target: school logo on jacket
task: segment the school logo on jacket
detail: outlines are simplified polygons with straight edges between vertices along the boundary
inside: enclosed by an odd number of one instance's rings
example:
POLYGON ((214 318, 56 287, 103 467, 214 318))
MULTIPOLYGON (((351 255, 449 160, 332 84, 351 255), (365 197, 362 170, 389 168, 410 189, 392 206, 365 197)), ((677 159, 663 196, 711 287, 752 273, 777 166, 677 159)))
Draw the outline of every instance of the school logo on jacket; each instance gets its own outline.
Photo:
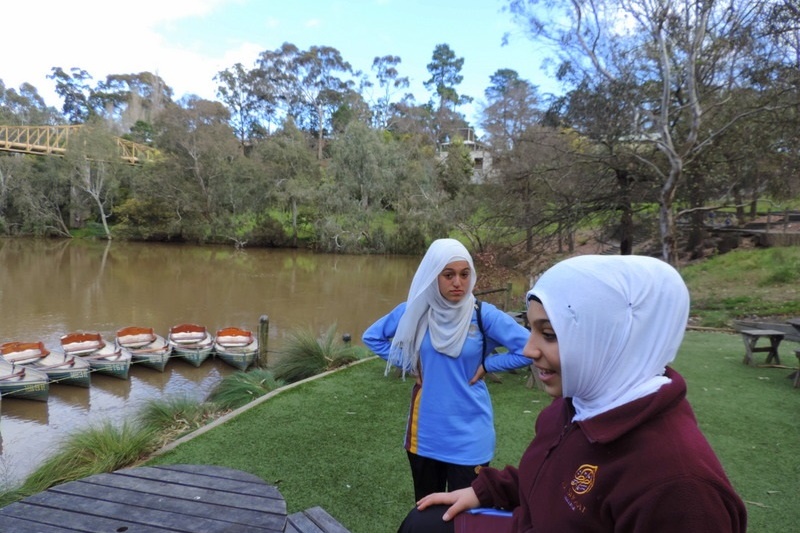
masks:
POLYGON ((585 494, 591 491, 595 483, 596 475, 598 468, 596 465, 584 464, 577 469, 571 482, 571 487, 575 494, 580 495, 585 494))

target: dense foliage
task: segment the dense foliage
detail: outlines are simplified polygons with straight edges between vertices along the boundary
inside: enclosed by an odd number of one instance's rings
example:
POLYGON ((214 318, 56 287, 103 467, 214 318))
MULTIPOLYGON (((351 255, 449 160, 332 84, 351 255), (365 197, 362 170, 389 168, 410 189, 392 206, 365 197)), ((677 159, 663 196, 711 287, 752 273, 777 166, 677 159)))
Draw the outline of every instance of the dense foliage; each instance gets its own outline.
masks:
POLYGON ((800 101, 800 41, 795 0, 716 0, 699 3, 636 0, 554 1, 543 11, 540 0, 508 0, 508 12, 535 41, 553 44, 550 61, 565 91, 557 96, 540 95, 535 84, 499 64, 484 93, 478 123, 472 125, 458 110, 475 97, 458 93, 464 59, 446 44, 436 45, 429 64, 428 100, 421 103, 404 91, 409 85, 398 56, 376 57, 368 74, 356 69, 334 48, 314 45, 305 51, 290 43, 260 53, 249 68, 239 63, 217 74, 218 102, 189 96, 174 102, 172 89, 158 76, 148 72, 112 75, 96 82, 85 70, 54 67, 50 76, 63 103, 60 111, 47 106, 33 85, 7 89, 0 79, 0 126, 82 125, 61 158, 0 151, 0 234, 70 236, 80 231, 119 238, 232 244, 236 246, 308 246, 322 251, 356 253, 419 252, 433 238, 454 233, 469 240, 477 252, 500 243, 533 252, 546 247, 573 248, 581 228, 600 228, 598 236, 630 254, 636 244, 654 241, 665 259, 675 262, 679 254, 703 256, 709 215, 716 212, 742 223, 756 214, 759 204, 777 212, 796 206, 800 195, 798 105, 800 101), (158 157, 141 165, 129 165, 119 158, 118 137, 155 150, 158 157))

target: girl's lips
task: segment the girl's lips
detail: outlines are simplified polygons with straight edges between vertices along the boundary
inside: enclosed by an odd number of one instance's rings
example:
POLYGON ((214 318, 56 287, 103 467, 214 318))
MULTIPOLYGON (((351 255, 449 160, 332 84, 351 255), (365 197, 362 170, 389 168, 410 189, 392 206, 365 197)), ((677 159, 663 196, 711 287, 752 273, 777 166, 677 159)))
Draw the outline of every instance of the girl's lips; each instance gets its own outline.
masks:
POLYGON ((547 381, 554 377, 556 373, 550 370, 545 369, 538 367, 536 367, 538 372, 539 379, 542 381, 547 381))

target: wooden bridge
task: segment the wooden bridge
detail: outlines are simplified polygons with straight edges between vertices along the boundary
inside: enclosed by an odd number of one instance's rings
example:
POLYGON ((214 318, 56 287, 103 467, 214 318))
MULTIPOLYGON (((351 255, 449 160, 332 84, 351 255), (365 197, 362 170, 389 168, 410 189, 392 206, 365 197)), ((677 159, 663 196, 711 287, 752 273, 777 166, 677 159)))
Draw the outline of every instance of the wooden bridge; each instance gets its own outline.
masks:
MULTIPOLYGON (((44 155, 65 156, 70 136, 75 137, 83 125, 60 125, 58 126, 0 126, 0 151, 4 151, 37 155, 44 155)), ((131 164, 140 164, 146 161, 154 161, 158 152, 153 148, 124 139, 115 137, 120 158, 131 164)))

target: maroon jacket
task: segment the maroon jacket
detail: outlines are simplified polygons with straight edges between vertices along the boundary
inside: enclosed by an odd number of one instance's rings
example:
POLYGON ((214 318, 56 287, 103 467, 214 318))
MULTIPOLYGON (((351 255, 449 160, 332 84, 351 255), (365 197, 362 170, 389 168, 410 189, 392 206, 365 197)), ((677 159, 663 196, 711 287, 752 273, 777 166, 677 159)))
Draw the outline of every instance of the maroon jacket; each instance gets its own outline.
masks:
POLYGON ((542 411, 536 422, 536 436, 522 457, 519 468, 483 469, 472 485, 482 506, 514 509, 515 532, 670 532, 746 532, 746 509, 727 478, 715 454, 698 427, 692 410, 686 398, 686 383, 677 372, 668 369, 666 375, 673 380, 655 393, 584 421, 570 422, 574 413, 570 401, 560 398, 542 411))

